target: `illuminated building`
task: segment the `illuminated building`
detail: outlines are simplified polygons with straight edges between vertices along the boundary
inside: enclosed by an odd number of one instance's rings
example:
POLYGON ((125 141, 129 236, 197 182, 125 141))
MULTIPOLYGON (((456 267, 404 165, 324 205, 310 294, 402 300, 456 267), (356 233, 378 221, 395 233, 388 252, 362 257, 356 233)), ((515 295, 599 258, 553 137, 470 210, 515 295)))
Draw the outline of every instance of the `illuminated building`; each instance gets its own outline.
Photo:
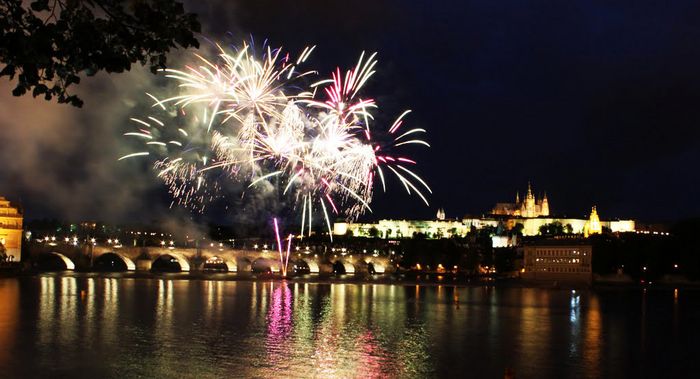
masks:
POLYGON ((592 279, 592 249, 591 245, 578 244, 574 244, 569 240, 560 241, 556 240, 549 240, 547 241, 541 241, 536 244, 526 245, 523 250, 524 266, 523 271, 521 275, 523 279, 543 281, 574 282, 580 282, 591 283, 592 279))
MULTIPOLYGON (((506 220, 508 230, 517 224, 523 224, 522 234, 525 236, 534 236, 539 234, 540 227, 557 222, 566 228, 570 226, 571 234, 582 234, 587 237, 586 226, 591 223, 591 219, 581 218, 545 217, 540 217, 536 218, 509 218, 506 220)), ((596 212, 595 218, 597 219, 596 223, 598 230, 602 233, 602 228, 606 228, 615 233, 634 232, 636 224, 634 220, 614 220, 600 221, 596 212)))
MULTIPOLYGON (((336 235, 344 235, 348 234, 359 237, 361 236, 368 237, 373 236, 383 238, 410 238, 417 234, 421 234, 429 238, 449 238, 453 236, 464 236, 471 229, 471 223, 465 223, 464 220, 450 220, 444 219, 442 220, 381 220, 376 223, 358 223, 338 222, 334 223, 333 232, 336 235)), ((498 222, 495 220, 485 222, 493 226, 497 226, 498 222)), ((476 222, 477 228, 480 228, 487 224, 480 222, 476 222)))
POLYGON ((0 242, 4 246, 6 258, 17 263, 21 258, 21 249, 23 222, 23 218, 18 208, 12 206, 8 200, 1 196, 0 197, 0 242))
MULTIPOLYGON (((485 227, 501 228, 501 230, 510 230, 519 225, 523 236, 535 236, 540 234, 540 230, 544 225, 559 223, 567 234, 581 234, 585 236, 601 233, 604 227, 614 233, 635 232, 635 220, 619 220, 601 221, 598 215, 596 207, 593 207, 589 219, 579 218, 555 217, 550 215, 550 208, 546 193, 539 201, 534 195, 529 183, 525 198, 521 201, 518 193, 514 203, 497 203, 488 216, 479 218, 467 217, 460 219, 447 219, 444 208, 438 209, 435 220, 381 220, 376 223, 361 223, 335 222, 333 229, 334 235, 350 235, 358 237, 401 238, 410 238, 416 235, 421 235, 427 238, 439 238, 462 237, 473 229, 481 229, 485 227)), ((497 238, 494 234, 492 238, 494 247, 508 247, 517 244, 512 238, 497 238)))
POLYGON ((511 216, 529 218, 545 216, 549 216, 550 214, 549 202, 545 193, 542 199, 538 200, 532 192, 529 182, 525 198, 521 201, 518 193, 516 193, 516 198, 514 203, 497 203, 492 210, 492 215, 505 216, 511 216))
POLYGON ((587 237, 592 234, 602 234, 602 226, 595 206, 593 206, 589 219, 586 223, 584 227, 584 236, 587 237))
MULTIPOLYGON (((437 238, 464 237, 472 228, 481 229, 485 227, 497 228, 501 226, 506 230, 511 230, 518 224, 522 225, 521 232, 523 236, 535 236, 540 234, 540 228, 548 224, 559 223, 564 227, 567 233, 588 235, 602 232, 602 228, 606 228, 614 233, 635 232, 635 220, 619 220, 601 221, 595 209, 589 219, 581 218, 546 217, 535 217, 531 218, 519 217, 489 217, 456 219, 418 220, 392 220, 386 219, 373 223, 336 222, 333 228, 333 235, 351 235, 357 237, 408 238, 420 234, 428 238, 437 238)), ((512 241, 499 241, 494 241, 494 245, 504 246, 510 246, 512 241)))
POLYGON ((436 217, 438 221, 444 221, 446 217, 446 216, 445 212, 443 208, 439 208, 441 209, 438 209, 436 217))

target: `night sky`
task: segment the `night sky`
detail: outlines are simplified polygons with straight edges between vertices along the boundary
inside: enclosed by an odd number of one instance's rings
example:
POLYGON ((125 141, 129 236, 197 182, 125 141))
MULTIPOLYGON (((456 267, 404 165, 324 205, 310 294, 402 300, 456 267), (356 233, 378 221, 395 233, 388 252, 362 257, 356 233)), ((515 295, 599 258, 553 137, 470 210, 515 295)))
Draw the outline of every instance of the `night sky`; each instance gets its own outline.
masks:
MULTIPOLYGON (((404 193, 398 181, 390 181, 388 194, 377 193, 372 206, 375 213, 364 218, 432 218, 439 207, 444 207, 449 218, 486 212, 498 201, 512 201, 518 189, 522 195, 530 180, 536 193, 547 192, 553 213, 585 217, 596 204, 602 218, 633 218, 648 221, 671 221, 700 214, 697 181, 700 152, 700 6, 697 1, 654 2, 650 1, 356 1, 352 2, 262 0, 245 2, 215 2, 205 5, 192 1, 189 10, 199 13, 207 39, 230 42, 253 38, 295 52, 307 45, 318 45, 311 63, 326 75, 337 66, 351 68, 363 50, 379 52, 379 69, 367 91, 377 98, 380 106, 377 126, 390 122, 406 108, 414 110, 406 122, 427 129, 431 149, 416 148, 412 153, 419 161, 418 170, 434 190, 430 207, 404 193)), ((153 79, 144 69, 123 75, 102 75, 82 81, 80 91, 86 101, 82 111, 27 98, 12 98, 6 78, 0 85, 0 195, 22 201, 27 218, 60 217, 128 221, 148 219, 142 215, 169 214, 169 201, 156 181, 138 165, 115 161, 124 148, 120 134, 126 131, 129 112, 153 79)))

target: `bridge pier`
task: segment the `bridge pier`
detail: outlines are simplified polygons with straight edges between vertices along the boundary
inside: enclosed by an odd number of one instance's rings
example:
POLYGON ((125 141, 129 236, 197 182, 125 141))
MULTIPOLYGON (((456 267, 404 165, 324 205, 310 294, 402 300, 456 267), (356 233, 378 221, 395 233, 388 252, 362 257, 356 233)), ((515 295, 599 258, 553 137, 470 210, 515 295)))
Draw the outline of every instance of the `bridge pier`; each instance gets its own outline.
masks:
POLYGON ((137 259, 136 262, 136 271, 150 271, 152 266, 152 261, 149 259, 137 259))

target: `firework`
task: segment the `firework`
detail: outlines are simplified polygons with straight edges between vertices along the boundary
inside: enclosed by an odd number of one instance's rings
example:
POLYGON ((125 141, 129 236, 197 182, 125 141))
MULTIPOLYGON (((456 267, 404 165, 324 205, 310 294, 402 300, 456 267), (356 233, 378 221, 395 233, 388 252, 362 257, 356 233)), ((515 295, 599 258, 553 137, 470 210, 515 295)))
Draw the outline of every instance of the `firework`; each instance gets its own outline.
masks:
POLYGON ((153 115, 142 118, 132 118, 131 121, 138 127, 137 131, 125 133, 125 136, 142 140, 148 150, 134 153, 125 156, 120 159, 142 156, 156 156, 153 166, 157 176, 165 183, 175 202, 201 212, 205 209, 206 204, 219 196, 222 181, 226 176, 226 172, 214 172, 206 169, 218 162, 212 147, 212 142, 217 139, 218 133, 208 133, 205 129, 210 117, 204 108, 199 116, 195 114, 189 115, 182 111, 172 113, 167 112, 163 106, 158 113, 153 111, 153 115))
MULTIPOLYGON (((414 193, 428 205, 425 191, 431 192, 428 184, 413 171, 414 160, 397 154, 401 146, 416 144, 430 146, 418 137, 426 131, 420 128, 404 130, 404 120, 410 111, 405 111, 381 135, 388 138, 374 138, 372 122, 378 106, 375 100, 362 95, 363 87, 374 74, 377 63, 376 54, 367 56, 363 53, 354 67, 343 74, 339 68, 329 78, 305 85, 306 77, 317 72, 299 70, 315 47, 306 47, 295 61, 280 49, 264 48, 259 59, 251 47, 246 44, 232 53, 219 46, 216 58, 212 61, 195 54, 195 63, 180 70, 165 69, 165 76, 177 82, 180 93, 161 99, 153 97, 153 107, 171 115, 167 120, 153 116, 132 119, 137 129, 124 135, 142 140, 148 149, 119 158, 157 156, 153 167, 180 204, 203 204, 216 197, 224 180, 238 181, 253 190, 261 183, 275 180, 282 194, 292 199, 291 204, 301 215, 301 236, 311 233, 314 216, 320 212, 331 235, 330 214, 354 220, 370 209, 376 177, 386 191, 386 174, 394 175, 409 194, 414 193)), ((280 239, 278 248, 282 259, 284 255, 280 239)), ((275 230, 279 240, 279 229, 275 218, 275 230)))
POLYGON ((291 242, 294 236, 290 234, 287 238, 287 247, 285 252, 284 250, 282 241, 280 236, 280 232, 277 218, 273 218, 274 227, 277 243, 277 247, 280 257, 280 265, 283 278, 287 276, 287 271, 291 249, 291 242))

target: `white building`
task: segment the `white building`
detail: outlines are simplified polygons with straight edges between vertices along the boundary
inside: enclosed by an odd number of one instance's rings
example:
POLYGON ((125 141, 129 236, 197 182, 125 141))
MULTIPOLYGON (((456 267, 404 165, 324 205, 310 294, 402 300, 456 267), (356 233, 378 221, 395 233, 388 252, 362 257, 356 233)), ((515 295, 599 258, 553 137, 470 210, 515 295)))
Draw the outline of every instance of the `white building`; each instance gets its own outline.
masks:
POLYGON ((449 238, 453 236, 464 237, 472 228, 479 229, 486 227, 497 227, 501 225, 507 230, 514 228, 518 224, 522 224, 522 235, 527 236, 538 236, 542 226, 558 222, 564 227, 565 231, 570 228, 570 233, 586 235, 591 234, 601 228, 609 228, 613 233, 635 231, 635 220, 622 220, 600 221, 594 207, 590 218, 573 218, 539 217, 534 218, 512 217, 465 218, 458 220, 439 219, 435 220, 381 220, 376 223, 364 223, 338 222, 334 223, 333 232, 336 236, 350 234, 354 236, 368 237, 374 235, 383 238, 411 238, 416 233, 421 233, 428 238, 449 238))

